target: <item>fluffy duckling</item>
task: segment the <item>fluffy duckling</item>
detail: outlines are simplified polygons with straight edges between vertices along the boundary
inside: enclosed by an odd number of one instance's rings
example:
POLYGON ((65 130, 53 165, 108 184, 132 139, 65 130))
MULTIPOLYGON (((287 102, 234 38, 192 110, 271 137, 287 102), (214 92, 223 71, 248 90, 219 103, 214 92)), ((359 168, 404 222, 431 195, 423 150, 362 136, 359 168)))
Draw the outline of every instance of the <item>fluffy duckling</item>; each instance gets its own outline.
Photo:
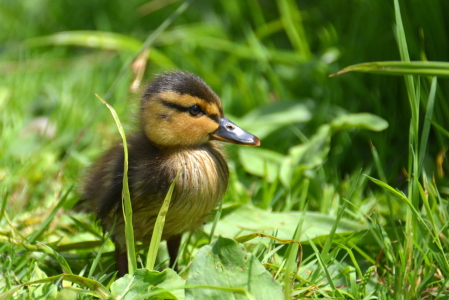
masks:
MULTIPOLYGON (((259 146, 260 142, 258 138, 235 125, 225 117, 220 99, 202 79, 189 73, 175 71, 160 75, 149 85, 143 95, 140 108, 140 130, 128 137, 129 165, 128 175, 133 213, 133 223, 135 239, 147 244, 151 239, 157 214, 172 182, 180 169, 185 169, 176 182, 165 224, 162 238, 167 240, 171 267, 176 258, 183 233, 201 227, 211 212, 223 198, 228 185, 229 171, 219 141, 250 146, 259 146)), ((105 231, 110 231, 115 220, 117 220, 111 236, 116 248, 116 261, 119 275, 123 276, 128 271, 121 196, 122 188, 124 156, 122 142, 109 150, 93 165, 82 187, 82 197, 78 205, 79 209, 96 214, 105 231)))

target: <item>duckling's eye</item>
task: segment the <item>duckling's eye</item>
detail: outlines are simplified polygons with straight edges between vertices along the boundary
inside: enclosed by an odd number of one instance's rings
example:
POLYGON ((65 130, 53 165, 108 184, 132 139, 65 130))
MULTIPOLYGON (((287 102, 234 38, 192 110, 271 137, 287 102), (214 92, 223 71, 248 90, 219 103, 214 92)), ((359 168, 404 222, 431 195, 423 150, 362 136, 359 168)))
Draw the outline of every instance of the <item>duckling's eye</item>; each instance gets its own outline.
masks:
POLYGON ((189 111, 190 115, 195 116, 201 115, 203 112, 200 106, 198 105, 193 105, 188 108, 188 113, 189 111))

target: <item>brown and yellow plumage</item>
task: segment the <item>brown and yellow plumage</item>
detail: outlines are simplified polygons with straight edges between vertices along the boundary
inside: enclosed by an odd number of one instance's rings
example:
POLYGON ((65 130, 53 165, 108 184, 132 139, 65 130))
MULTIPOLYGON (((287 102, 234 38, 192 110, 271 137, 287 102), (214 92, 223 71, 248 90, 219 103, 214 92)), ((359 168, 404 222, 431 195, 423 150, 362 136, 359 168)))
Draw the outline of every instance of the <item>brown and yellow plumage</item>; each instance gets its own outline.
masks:
MULTIPOLYGON (((151 239, 155 221, 169 187, 179 170, 184 167, 184 171, 176 183, 163 232, 163 239, 167 240, 172 264, 176 257, 182 233, 195 229, 201 226, 212 210, 223 198, 228 184, 229 171, 219 143, 212 140, 217 140, 244 145, 257 146, 261 143, 255 136, 241 129, 224 117, 221 101, 205 82, 190 73, 177 71, 159 75, 148 87, 144 93, 140 109, 141 130, 128 137, 129 165, 128 177, 132 204, 135 239, 148 244, 151 239)), ((124 228, 121 201, 124 156, 122 143, 107 151, 92 167, 82 186, 82 198, 78 205, 79 209, 96 214, 105 230, 109 231, 116 219, 116 225, 111 236, 116 246, 116 258, 120 275, 127 272, 124 228)))

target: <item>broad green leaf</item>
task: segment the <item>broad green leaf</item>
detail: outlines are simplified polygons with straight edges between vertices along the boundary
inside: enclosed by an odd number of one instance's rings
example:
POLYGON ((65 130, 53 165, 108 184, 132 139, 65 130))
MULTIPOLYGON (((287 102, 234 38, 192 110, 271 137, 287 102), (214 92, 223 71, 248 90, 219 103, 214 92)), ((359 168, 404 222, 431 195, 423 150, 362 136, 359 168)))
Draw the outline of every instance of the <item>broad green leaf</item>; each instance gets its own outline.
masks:
POLYGON ((383 119, 370 113, 359 113, 357 114, 346 114, 335 118, 330 124, 325 124, 320 127, 315 135, 314 134, 308 142, 290 148, 288 157, 287 155, 282 163, 280 171, 280 179, 285 186, 290 186, 291 181, 295 172, 311 169, 315 168, 323 163, 327 157, 330 147, 331 136, 335 130, 339 130, 355 128, 366 129, 374 131, 381 131, 387 128, 389 124, 383 119))
POLYGON ((334 119, 331 124, 334 129, 339 129, 358 128, 365 129, 378 132, 378 131, 382 131, 388 128, 388 122, 380 117, 369 113, 358 113, 354 114, 348 114, 342 115, 334 119))
MULTIPOLYGON (((52 282, 48 282, 48 283, 33 285, 29 286, 29 295, 31 299, 56 299, 57 292, 58 292, 57 288, 52 282)), ((45 272, 43 272, 38 266, 36 262, 35 265, 31 275, 31 281, 34 281, 47 278, 48 277, 45 272)))
POLYGON ((326 158, 330 148, 331 134, 330 126, 326 124, 321 126, 316 134, 307 142, 290 148, 288 156, 283 160, 280 172, 280 179, 285 186, 289 186, 294 172, 299 169, 300 170, 312 169, 322 164, 326 158))
POLYGON ((280 165, 284 157, 283 155, 277 152, 268 149, 258 148, 240 147, 238 151, 239 158, 246 172, 259 176, 264 177, 270 182, 274 181, 278 174, 280 165))
POLYGON ((48 277, 44 271, 43 271, 39 268, 37 263, 35 261, 34 266, 34 268, 31 274, 30 280, 33 281, 43 279, 48 277))
POLYGON ((139 269, 134 272, 134 276, 128 274, 114 282, 111 286, 111 295, 113 299, 136 299, 140 296, 147 295, 144 299, 184 299, 184 293, 183 289, 184 285, 184 281, 173 270, 169 269, 164 270, 163 272, 151 271, 147 269, 139 269), (149 296, 152 292, 157 292, 157 295, 149 296))
POLYGON ((324 125, 319 128, 317 133, 306 143, 293 147, 289 150, 289 155, 292 159, 294 163, 301 165, 308 169, 315 167, 322 163, 329 150, 330 136, 330 128, 328 125, 324 125))
MULTIPOLYGON (((277 239, 288 240, 293 238, 296 227, 302 216, 303 212, 290 212, 286 213, 270 212, 250 206, 241 206, 230 214, 226 216, 218 222, 214 235, 220 235, 232 238, 251 234, 256 232, 270 234, 276 233, 277 239)), ((336 217, 314 212, 307 212, 304 216, 304 220, 302 226, 302 233, 300 241, 305 241, 321 236, 327 236, 331 230, 336 220, 336 217)), ((367 229, 369 225, 345 219, 341 219, 336 229, 336 233, 351 233, 367 229)), ((209 232, 210 223, 205 226, 205 231, 209 232)))
POLYGON ((282 288, 280 284, 273 280, 271 275, 253 255, 249 253, 240 245, 235 241, 230 239, 219 237, 213 244, 202 247, 197 254, 192 262, 187 280, 186 299, 193 299, 197 300, 206 299, 228 300, 241 299, 247 299, 250 297, 253 299, 282 299, 282 288), (198 288, 188 288, 192 286, 198 288))
POLYGON ((411 62, 403 61, 386 61, 384 62, 377 62, 363 63, 349 66, 335 74, 330 75, 333 76, 340 75, 349 72, 362 72, 379 74, 390 75, 419 75, 428 76, 449 77, 449 62, 425 61, 415 61, 411 62))
POLYGON ((306 122, 310 120, 312 115, 308 108, 305 105, 292 102, 280 103, 273 104, 256 109, 247 114, 243 118, 239 119, 232 117, 229 118, 241 127, 262 139, 280 128, 287 125, 306 122))
POLYGON ((65 287, 60 290, 57 294, 56 300, 73 300, 82 299, 82 298, 78 296, 81 295, 85 294, 88 295, 87 293, 83 293, 86 291, 82 289, 81 289, 72 286, 66 287, 65 287))

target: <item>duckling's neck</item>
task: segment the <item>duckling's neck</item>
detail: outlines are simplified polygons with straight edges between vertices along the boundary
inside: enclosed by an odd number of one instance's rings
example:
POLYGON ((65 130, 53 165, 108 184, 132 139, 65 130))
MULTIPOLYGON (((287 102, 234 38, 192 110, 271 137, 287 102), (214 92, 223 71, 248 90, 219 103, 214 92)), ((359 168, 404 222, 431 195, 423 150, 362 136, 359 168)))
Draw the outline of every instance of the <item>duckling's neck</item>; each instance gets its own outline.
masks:
MULTIPOLYGON (((147 138, 143 133, 139 133, 140 141, 144 135, 148 142, 146 146, 142 143, 130 141, 131 149, 135 146, 141 149, 139 150, 135 148, 130 153, 140 153, 140 155, 136 155, 134 161, 141 173, 147 173, 141 169, 151 166, 149 175, 154 178, 155 182, 149 182, 143 178, 144 183, 140 179, 136 183, 135 189, 138 190, 145 183, 150 183, 148 187, 156 185, 171 183, 177 174, 182 170, 182 173, 175 185, 174 200, 187 197, 191 200, 207 201, 212 205, 211 209, 219 202, 224 195, 228 184, 229 172, 227 164, 222 151, 223 147, 221 143, 214 141, 196 145, 169 147, 165 146, 159 146, 155 143, 147 138), (159 179, 153 177, 156 170, 160 175, 159 179), (154 163, 141 163, 145 161, 154 163)), ((166 187, 159 190, 165 195, 166 187)))
POLYGON ((187 145, 178 144, 176 145, 168 145, 170 146, 158 144, 157 142, 152 140, 142 132, 141 135, 145 137, 151 145, 159 150, 161 154, 166 156, 175 155, 180 152, 188 152, 206 148, 211 147, 221 150, 223 148, 221 144, 213 141, 206 142, 201 144, 187 145))

